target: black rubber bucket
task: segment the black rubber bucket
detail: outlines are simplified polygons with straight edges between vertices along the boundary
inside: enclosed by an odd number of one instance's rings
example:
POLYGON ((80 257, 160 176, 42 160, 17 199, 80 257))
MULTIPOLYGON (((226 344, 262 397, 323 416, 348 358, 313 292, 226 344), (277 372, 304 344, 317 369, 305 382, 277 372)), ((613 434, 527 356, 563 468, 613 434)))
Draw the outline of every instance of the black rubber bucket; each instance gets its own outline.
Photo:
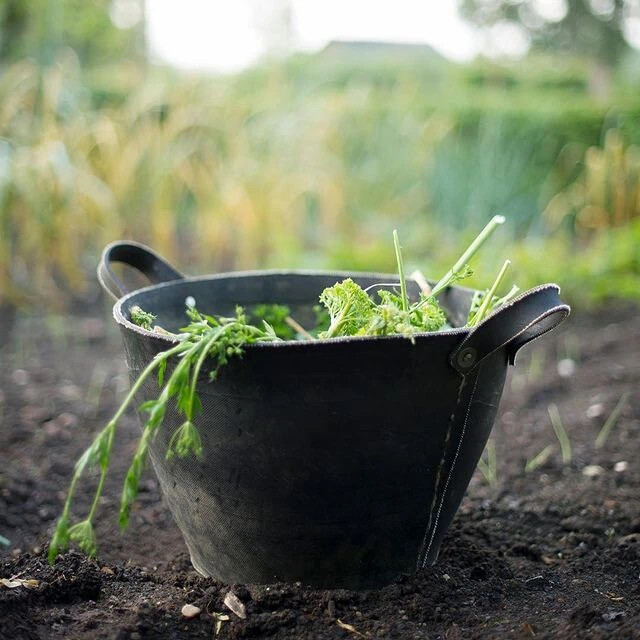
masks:
MULTIPOLYGON (((523 345, 553 328, 569 314, 569 307, 561 302, 557 285, 547 284, 526 292, 472 330, 462 328, 417 336, 414 344, 404 337, 346 338, 308 342, 284 342, 248 346, 243 359, 231 361, 212 384, 204 370, 198 389, 204 407, 197 423, 203 442, 204 458, 165 459, 169 438, 183 420, 170 411, 151 448, 151 458, 169 508, 183 534, 194 566, 200 573, 230 583, 264 583, 278 580, 297 581, 320 587, 364 588, 381 586, 403 573, 435 563, 444 535, 458 507, 490 433, 501 395, 508 365, 523 345)), ((171 347, 171 339, 140 328, 128 321, 129 309, 136 304, 158 316, 158 323, 170 331, 185 325, 185 299, 190 295, 204 313, 230 314, 236 306, 275 302, 288 305, 298 322, 312 324, 312 307, 323 289, 348 276, 363 286, 397 280, 395 276, 361 273, 286 271, 240 272, 185 278, 147 247, 132 243, 114 243, 105 249, 98 272, 103 287, 117 299, 113 315, 122 331, 130 374, 133 380, 157 353, 171 347), (129 293, 110 267, 119 261, 144 273, 155 285, 129 293)), ((473 291, 453 286, 439 297, 454 326, 465 323, 473 291)), ((159 394, 154 380, 141 391, 140 402, 159 394)))

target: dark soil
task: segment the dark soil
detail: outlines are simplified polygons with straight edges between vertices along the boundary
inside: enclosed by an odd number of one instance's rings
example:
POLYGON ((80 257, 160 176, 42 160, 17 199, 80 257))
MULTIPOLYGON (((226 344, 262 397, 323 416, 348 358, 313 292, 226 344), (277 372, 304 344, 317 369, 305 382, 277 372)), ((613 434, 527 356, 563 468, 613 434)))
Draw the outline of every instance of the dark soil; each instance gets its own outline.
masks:
MULTIPOLYGON (((98 523, 99 561, 91 561, 72 551, 50 568, 45 559, 46 544, 61 506, 74 462, 93 434, 109 418, 128 383, 118 336, 102 309, 86 318, 20 318, 11 342, 0 351, 0 533, 11 541, 10 547, 0 549, 0 578, 35 579, 38 586, 0 587, 0 638, 214 638, 216 613, 229 614, 220 626, 219 638, 524 638, 640 638, 640 316, 637 308, 622 308, 571 317, 560 330, 527 348, 510 376, 492 438, 497 452, 497 482, 491 487, 478 471, 443 545, 439 563, 377 591, 313 590, 302 584, 228 585, 198 576, 191 567, 183 541, 163 503, 153 473, 148 472, 127 533, 121 536, 115 525, 121 478, 139 432, 132 415, 122 422, 112 481, 107 487, 98 523), (565 465, 547 413, 550 402, 558 406, 571 441, 573 458, 565 465), (603 448, 593 446, 601 426, 625 391, 631 392, 616 425, 603 448), (243 621, 222 604, 230 588, 246 606, 247 617, 243 621), (546 463, 527 473, 524 464, 550 444, 554 449, 546 463), (180 616, 185 602, 201 607, 202 614, 189 620, 180 616)), ((88 507, 89 487, 84 486, 78 509, 88 507)))

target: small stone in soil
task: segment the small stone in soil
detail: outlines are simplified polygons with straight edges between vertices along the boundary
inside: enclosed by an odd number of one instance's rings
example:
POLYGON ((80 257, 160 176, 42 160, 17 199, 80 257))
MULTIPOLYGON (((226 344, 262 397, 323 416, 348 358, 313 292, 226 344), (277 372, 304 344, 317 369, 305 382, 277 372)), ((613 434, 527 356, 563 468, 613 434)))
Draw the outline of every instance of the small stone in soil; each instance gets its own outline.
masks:
POLYGON ((226 595, 224 599, 224 605, 228 608, 237 616, 242 619, 246 619, 246 610, 245 606, 235 594, 230 590, 226 595))
POLYGON ((13 381, 16 385, 22 386, 26 386, 29 382, 30 378, 28 372, 23 369, 17 369, 13 371, 11 376, 13 381))
POLYGON ((592 405, 587 409, 586 414, 588 418, 593 419, 597 418, 603 415, 604 411, 604 405, 601 403, 597 403, 592 405))
POLYGON ((614 471, 617 472, 623 472, 627 470, 628 468, 628 462, 624 461, 618 461, 614 466, 614 471))
POLYGON ((582 469, 582 474, 587 477, 596 477, 605 472, 604 468, 599 465, 587 465, 582 469))
POLYGON ((182 616, 189 619, 198 616, 201 612, 201 608, 191 604, 186 604, 182 607, 181 612, 182 616))
POLYGON ((568 358, 560 360, 557 364, 558 375, 563 378, 567 378, 571 377, 575 373, 576 367, 574 360, 568 358))

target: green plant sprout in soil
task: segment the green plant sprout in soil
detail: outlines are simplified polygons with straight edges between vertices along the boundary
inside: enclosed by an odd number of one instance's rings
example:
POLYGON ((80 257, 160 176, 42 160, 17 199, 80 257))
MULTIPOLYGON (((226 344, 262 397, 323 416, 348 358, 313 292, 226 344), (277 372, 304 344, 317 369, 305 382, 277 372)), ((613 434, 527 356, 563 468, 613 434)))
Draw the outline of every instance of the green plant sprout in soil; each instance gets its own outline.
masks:
MULTIPOLYGON (((436 297, 447 288, 473 274, 468 262, 505 218, 496 215, 485 227, 449 271, 431 288, 419 271, 413 275, 421 290, 417 301, 409 301, 401 249, 397 232, 393 236, 398 269, 399 285, 391 284, 392 289, 378 289, 378 302, 350 278, 325 289, 318 298, 322 306, 316 309, 318 327, 307 332, 292 318, 286 305, 264 304, 254 307, 248 315, 240 306, 232 317, 203 314, 193 306, 187 306, 186 312, 189 322, 178 334, 172 334, 154 324, 156 317, 136 306, 130 310, 130 320, 142 328, 171 336, 177 343, 156 355, 139 376, 114 415, 77 461, 62 512, 49 546, 50 563, 73 542, 90 556, 97 555, 97 544, 93 523, 108 470, 118 422, 145 381, 155 375, 160 391, 157 397, 140 405, 139 410, 147 415, 137 447, 123 484, 118 521, 122 530, 127 527, 131 508, 137 496, 141 477, 147 460, 149 445, 161 426, 169 403, 174 400, 178 412, 184 416, 183 424, 171 435, 166 457, 202 456, 202 442, 194 421, 201 408, 196 382, 205 363, 210 370, 209 379, 214 382, 220 370, 233 358, 242 357, 245 348, 252 344, 296 339, 324 340, 342 336, 364 337, 402 335, 413 341, 416 334, 450 329, 446 315, 436 297), (98 484, 88 514, 80 522, 72 523, 71 507, 78 483, 85 471, 98 467, 99 473, 98 484), (170 359, 175 364, 169 376, 165 376, 170 359)), ((469 313, 467 327, 474 327, 518 292, 517 286, 500 298, 496 293, 510 264, 506 261, 490 289, 475 294, 469 313)))

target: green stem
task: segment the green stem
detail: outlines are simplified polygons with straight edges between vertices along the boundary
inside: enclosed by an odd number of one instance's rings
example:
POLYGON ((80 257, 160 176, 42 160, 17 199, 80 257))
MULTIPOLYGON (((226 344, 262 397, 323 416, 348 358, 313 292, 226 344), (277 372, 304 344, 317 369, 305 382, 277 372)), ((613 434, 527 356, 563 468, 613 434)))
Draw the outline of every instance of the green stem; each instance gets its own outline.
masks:
POLYGON ((486 293, 478 310, 474 316, 469 326, 476 326, 482 322, 488 311, 496 291, 500 285, 511 263, 511 260, 506 260, 499 272, 492 286, 486 293))
POLYGON ((402 306, 402 310, 406 312, 409 306, 404 272, 403 261, 397 230, 393 230, 393 238, 397 262, 398 271, 400 282, 402 306))
MULTIPOLYGON (((110 455, 113 442, 113 437, 115 433, 115 426, 132 400, 144 381, 153 371, 159 364, 163 360, 185 348, 185 343, 180 343, 173 348, 161 354, 161 357, 156 356, 138 378, 126 397, 113 417, 109 422, 106 428, 110 430, 108 450, 110 455)), ((84 471, 89 460, 89 456, 83 457, 81 463, 77 465, 74 471, 63 508, 61 519, 69 517, 71 503, 74 496, 77 484, 84 471)), ((102 471, 96 495, 92 504, 88 519, 90 520, 95 512, 106 474, 108 463, 102 471)))
POLYGON ((440 280, 433 288, 431 295, 435 296, 442 290, 447 287, 449 282, 453 276, 463 268, 495 230, 500 225, 504 223, 505 219, 503 216, 495 215, 474 240, 460 257, 454 265, 440 280))
POLYGON ((173 348, 159 354, 155 357, 139 376, 127 395, 125 399, 121 404, 118 410, 110 422, 116 424, 122 416, 124 412, 137 393, 144 382, 160 363, 162 361, 167 359, 172 355, 188 349, 188 343, 181 342, 173 348))
POLYGON ((101 473, 95 495, 87 519, 90 523, 91 522, 95 514, 98 504, 99 499, 102 494, 104 484, 109 466, 110 458, 113 445, 116 424, 112 421, 106 426, 109 431, 106 459, 105 463, 101 467, 101 473))
POLYGON ((211 336, 204 345, 194 368, 192 375, 188 413, 185 417, 191 422, 193 418, 193 412, 197 383, 200 371, 211 347, 224 331, 227 325, 223 325, 212 332, 211 336))
MULTIPOLYGON (((196 393, 197 382, 199 377, 200 371, 209 352, 211 347, 219 338, 224 332, 235 325, 239 326, 237 322, 233 322, 228 324, 218 327, 213 331, 211 336, 204 345, 193 371, 190 390, 189 410, 186 417, 189 421, 193 421, 193 409, 196 393)), ((250 330, 253 334, 258 336, 262 334, 261 330, 255 327, 245 327, 250 330)))
POLYGON ((341 327, 344 321, 351 309, 352 303, 347 303, 342 309, 341 314, 334 319, 331 323, 325 335, 326 339, 334 337, 341 327))
POLYGON ((63 511, 61 515, 60 520, 68 519, 69 515, 71 502, 74 495, 77 483, 81 476, 84 469, 84 466, 81 467, 83 468, 75 470, 68 490, 66 499, 63 507, 63 511))

